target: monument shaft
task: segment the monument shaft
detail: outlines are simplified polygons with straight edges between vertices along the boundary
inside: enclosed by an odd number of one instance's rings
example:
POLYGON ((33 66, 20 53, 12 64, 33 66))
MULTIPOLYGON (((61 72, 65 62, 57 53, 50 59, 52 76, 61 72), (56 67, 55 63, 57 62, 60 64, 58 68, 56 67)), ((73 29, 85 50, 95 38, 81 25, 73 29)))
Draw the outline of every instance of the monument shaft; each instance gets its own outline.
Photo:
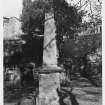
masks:
POLYGON ((50 12, 51 13, 46 13, 45 16, 45 20, 44 35, 44 44, 43 59, 43 65, 48 66, 52 66, 50 67, 54 66, 57 66, 57 56, 58 52, 57 54, 56 38, 56 28, 54 18, 54 14, 50 12))

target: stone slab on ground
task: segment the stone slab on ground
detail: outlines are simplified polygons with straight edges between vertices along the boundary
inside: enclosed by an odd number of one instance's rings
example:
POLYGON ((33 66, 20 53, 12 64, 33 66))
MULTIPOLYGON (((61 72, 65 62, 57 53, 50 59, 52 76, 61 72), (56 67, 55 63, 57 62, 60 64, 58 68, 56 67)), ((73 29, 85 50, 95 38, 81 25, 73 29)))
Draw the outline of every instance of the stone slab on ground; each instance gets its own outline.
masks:
POLYGON ((83 78, 79 77, 75 80, 71 82, 73 83, 71 83, 73 88, 72 94, 73 93, 75 95, 76 99, 79 104, 80 105, 102 105, 102 87, 96 87, 91 84, 90 81, 89 81, 85 78, 81 77, 83 78))

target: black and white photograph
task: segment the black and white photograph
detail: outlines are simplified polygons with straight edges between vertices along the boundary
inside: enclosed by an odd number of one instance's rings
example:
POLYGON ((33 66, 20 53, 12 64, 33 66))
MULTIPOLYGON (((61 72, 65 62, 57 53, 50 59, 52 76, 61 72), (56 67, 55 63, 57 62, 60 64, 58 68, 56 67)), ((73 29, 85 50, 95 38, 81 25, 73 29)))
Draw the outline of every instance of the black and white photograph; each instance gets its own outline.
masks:
POLYGON ((102 7, 103 3, 102 0, 3 0, 3 105, 102 105, 103 98, 102 91, 103 86, 102 83, 102 40, 102 7))

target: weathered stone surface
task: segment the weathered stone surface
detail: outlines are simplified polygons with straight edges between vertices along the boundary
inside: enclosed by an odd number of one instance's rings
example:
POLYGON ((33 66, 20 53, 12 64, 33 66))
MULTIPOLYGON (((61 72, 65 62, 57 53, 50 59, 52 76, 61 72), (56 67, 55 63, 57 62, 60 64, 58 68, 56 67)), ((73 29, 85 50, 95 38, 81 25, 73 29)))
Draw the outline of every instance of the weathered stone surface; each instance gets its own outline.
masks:
POLYGON ((56 39, 55 40, 56 34, 56 28, 55 24, 54 17, 53 13, 46 13, 45 18, 46 21, 45 22, 44 37, 44 44, 43 59, 43 65, 50 66, 52 67, 53 65, 53 67, 56 66, 57 66, 57 57, 58 53, 57 52, 56 39))
POLYGON ((10 17, 12 18, 3 18, 3 24, 4 22, 3 27, 3 35, 4 33, 3 38, 6 39, 15 39, 17 36, 17 38, 23 33, 21 29, 21 22, 18 18, 14 17, 10 17))
POLYGON ((56 91, 57 88, 61 86, 58 85, 60 84, 59 81, 59 73, 54 73, 52 74, 41 74, 40 77, 41 75, 39 82, 39 96, 37 98, 37 104, 40 105, 59 105, 59 99, 58 95, 56 91))

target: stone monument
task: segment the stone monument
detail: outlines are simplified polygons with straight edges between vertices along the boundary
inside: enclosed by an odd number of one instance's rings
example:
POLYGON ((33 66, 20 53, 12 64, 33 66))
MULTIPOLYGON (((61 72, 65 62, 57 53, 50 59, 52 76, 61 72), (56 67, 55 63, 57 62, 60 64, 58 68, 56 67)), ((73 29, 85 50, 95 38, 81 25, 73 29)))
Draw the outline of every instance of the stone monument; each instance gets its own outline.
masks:
POLYGON ((50 12, 45 14, 45 19, 44 36, 44 40, 43 57, 43 64, 42 68, 37 69, 39 70, 40 77, 39 80, 39 93, 36 100, 36 104, 39 105, 59 105, 59 97, 57 93, 56 89, 60 87, 60 74, 63 70, 59 67, 57 65, 58 62, 57 61, 58 54, 56 42, 56 28, 55 23, 54 16, 53 12, 50 12))

